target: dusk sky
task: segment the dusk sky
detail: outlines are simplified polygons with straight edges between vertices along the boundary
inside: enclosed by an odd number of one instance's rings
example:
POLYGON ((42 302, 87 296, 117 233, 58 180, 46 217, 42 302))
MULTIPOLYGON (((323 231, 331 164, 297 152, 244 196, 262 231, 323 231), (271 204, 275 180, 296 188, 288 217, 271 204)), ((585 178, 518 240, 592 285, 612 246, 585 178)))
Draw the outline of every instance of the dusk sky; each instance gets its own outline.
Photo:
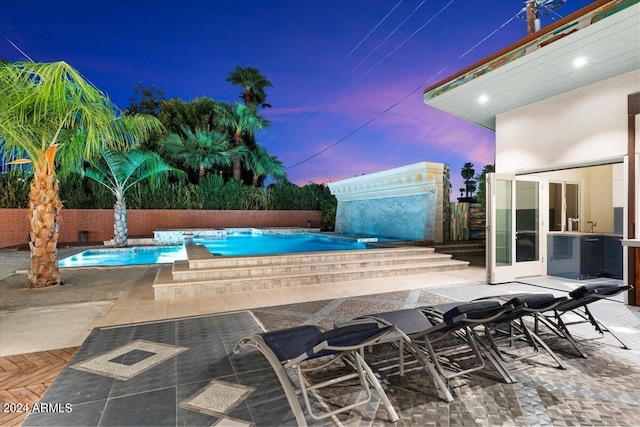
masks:
MULTIPOLYGON (((257 140, 285 163, 290 180, 297 184, 329 182, 423 161, 447 163, 451 168, 453 198, 463 183, 459 173, 464 162, 472 162, 479 173, 484 165, 494 163, 494 133, 423 104, 422 89, 526 36, 526 22, 518 16, 473 50, 468 51, 516 15, 525 6, 522 0, 181 0, 91 0, 0 0, 0 57, 12 61, 26 59, 9 43, 9 39, 36 62, 67 61, 122 108, 128 107, 136 82, 162 89, 166 98, 178 97, 188 101, 200 95, 233 103, 241 90, 225 80, 236 65, 256 67, 275 85, 266 91, 272 108, 261 110, 272 126, 257 133, 257 140), (297 164, 336 143, 334 147, 305 162, 297 164)), ((589 4, 590 0, 568 0, 552 16, 557 19, 589 4)), ((549 18, 543 18, 543 27, 552 22, 549 18)))

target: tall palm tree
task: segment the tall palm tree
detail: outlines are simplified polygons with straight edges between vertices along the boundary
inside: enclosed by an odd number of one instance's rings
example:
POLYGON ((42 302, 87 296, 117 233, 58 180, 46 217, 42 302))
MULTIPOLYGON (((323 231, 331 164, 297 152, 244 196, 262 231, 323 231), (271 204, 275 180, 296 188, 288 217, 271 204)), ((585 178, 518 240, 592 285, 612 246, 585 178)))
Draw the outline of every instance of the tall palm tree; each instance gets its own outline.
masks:
POLYGON ((244 90, 240 96, 244 101, 245 105, 254 107, 261 106, 264 108, 272 106, 265 102, 267 97, 265 90, 266 87, 273 88, 273 84, 255 68, 249 66, 244 68, 236 66, 234 70, 229 73, 227 80, 235 86, 241 86, 244 90))
POLYGON ((270 176, 277 181, 287 181, 287 176, 282 163, 275 155, 270 155, 265 148, 257 144, 253 149, 248 151, 247 155, 245 156, 247 168, 251 170, 253 175, 252 186, 257 187, 260 179, 270 176))
POLYGON ((34 176, 31 184, 29 208, 31 265, 28 277, 29 287, 36 288, 62 284, 57 258, 57 244, 62 204, 58 195, 57 164, 64 168, 75 159, 93 157, 104 143, 119 143, 123 144, 147 137, 152 132, 162 130, 162 125, 153 117, 135 115, 124 117, 106 95, 84 79, 79 72, 65 62, 45 63, 18 62, 0 64, 0 152, 11 154, 24 152, 31 163, 34 176))
POLYGON ((118 247, 126 246, 128 241, 127 216, 125 194, 128 189, 142 180, 149 179, 152 185, 157 187, 164 183, 167 172, 172 172, 182 176, 182 171, 173 168, 164 162, 157 153, 145 151, 138 148, 115 150, 107 148, 100 149, 100 155, 79 170, 76 171, 104 186, 115 196, 116 200, 114 207, 114 244, 118 247))
MULTIPOLYGON (((232 142, 235 147, 241 147, 243 144, 243 135, 249 136, 256 130, 267 126, 269 122, 257 114, 254 109, 242 104, 235 102, 233 106, 227 103, 223 103, 219 104, 219 115, 222 125, 231 129, 233 136, 232 142)), ((236 154, 233 159, 233 178, 238 181, 241 179, 242 161, 242 155, 236 154)))
POLYGON ((476 195, 476 199, 480 202, 483 208, 487 207, 486 206, 486 178, 487 174, 495 171, 494 165, 490 164, 484 166, 480 175, 476 176, 476 180, 478 183, 478 191, 476 195))
POLYGON ((241 154, 245 150, 244 146, 230 147, 229 138, 227 134, 215 131, 210 131, 198 129, 194 132, 187 127, 182 127, 182 132, 185 136, 184 137, 175 133, 171 133, 161 140, 160 145, 177 158, 187 167, 198 171, 198 181, 202 180, 206 174, 206 170, 215 166, 229 166, 235 156, 241 154))
POLYGON ((467 197, 475 191, 476 187, 476 182, 472 180, 475 175, 474 164, 468 162, 463 165, 461 172, 461 175, 464 179, 466 196, 467 197))

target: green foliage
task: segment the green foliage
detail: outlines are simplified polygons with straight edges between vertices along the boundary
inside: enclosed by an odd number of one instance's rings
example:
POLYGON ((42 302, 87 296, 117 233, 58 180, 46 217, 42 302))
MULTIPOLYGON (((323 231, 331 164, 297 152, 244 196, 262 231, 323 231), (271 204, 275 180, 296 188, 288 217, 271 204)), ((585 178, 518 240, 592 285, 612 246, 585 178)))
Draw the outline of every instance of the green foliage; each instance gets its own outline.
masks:
POLYGON ((284 166, 277 156, 271 155, 268 152, 262 145, 255 145, 252 150, 248 150, 245 156, 246 168, 252 171, 253 176, 252 185, 256 188, 266 177, 270 176, 276 181, 287 181, 287 176, 284 166))
POLYGON ((78 174, 69 174, 60 178, 60 198, 65 208, 80 209, 113 209, 114 201, 113 195, 104 187, 93 181, 84 179, 78 174))
POLYGON ((476 195, 476 198, 480 204, 481 203, 483 209, 487 208, 486 207, 486 175, 491 172, 495 171, 494 165, 485 165, 481 173, 475 177, 478 184, 478 191, 476 195))
POLYGON ((249 66, 244 68, 237 66, 228 76, 227 81, 236 86, 241 86, 244 90, 239 96, 244 100, 245 105, 255 108, 258 106, 265 108, 269 108, 272 106, 266 102, 267 95, 265 91, 266 87, 272 88, 273 84, 255 68, 249 66))
POLYGON ((0 152, 8 153, 24 152, 33 163, 33 172, 39 174, 53 171, 53 157, 57 159, 63 167, 78 158, 90 158, 105 144, 123 144, 139 138, 144 139, 154 132, 162 130, 162 125, 154 117, 141 115, 123 116, 107 96, 84 79, 80 73, 64 62, 46 63, 17 62, 0 65, 0 142, 0 152))
POLYGON ((222 131, 222 127, 218 125, 219 120, 218 113, 218 104, 215 100, 205 97, 199 97, 190 102, 177 98, 162 102, 160 106, 159 118, 169 133, 174 133, 181 134, 184 128, 194 131, 197 129, 222 131))
MULTIPOLYGON (((334 230, 337 202, 325 184, 310 184, 300 187, 287 181, 260 188, 245 185, 235 180, 226 181, 218 174, 208 174, 197 184, 166 181, 160 185, 154 185, 148 180, 139 181, 127 189, 127 209, 188 209, 227 210, 322 210, 321 226, 323 230, 334 230)), ((83 179, 79 174, 70 174, 61 178, 60 195, 66 209, 109 209, 114 207, 114 195, 105 187, 92 180, 83 179)), ((28 206, 29 183, 31 178, 29 173, 15 169, 0 177, 0 208, 19 208, 28 206)))
POLYGON ((19 168, 13 168, 0 176, 0 208, 26 208, 29 204, 29 193, 32 174, 19 168))
POLYGON ((196 128, 195 132, 186 127, 183 127, 182 134, 172 133, 163 138, 160 142, 161 147, 173 157, 180 161, 186 167, 197 172, 198 182, 205 177, 207 171, 213 168, 230 165, 234 156, 238 155, 246 150, 244 146, 238 147, 231 147, 228 135, 217 131, 207 131, 196 128))
POLYGON ((130 99, 130 104, 128 108, 128 113, 135 114, 145 114, 152 115, 156 117, 159 115, 160 107, 162 103, 165 99, 163 95, 164 93, 162 89, 159 89, 152 85, 151 87, 143 87, 142 82, 138 82, 133 89, 135 96, 130 99))
POLYGON ((474 165, 468 162, 463 165, 461 172, 461 176, 463 177, 465 186, 460 190, 466 193, 465 197, 469 197, 473 195, 477 188, 477 182, 473 179, 475 174, 475 170, 473 169, 474 165))

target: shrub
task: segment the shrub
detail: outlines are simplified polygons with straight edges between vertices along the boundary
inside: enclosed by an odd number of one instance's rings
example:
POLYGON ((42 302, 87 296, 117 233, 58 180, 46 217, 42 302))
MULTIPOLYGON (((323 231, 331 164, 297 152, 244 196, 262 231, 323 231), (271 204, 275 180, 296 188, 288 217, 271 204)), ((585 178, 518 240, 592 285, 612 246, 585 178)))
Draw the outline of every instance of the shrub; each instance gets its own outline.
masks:
POLYGON ((0 208, 26 208, 29 204, 29 197, 30 185, 32 177, 31 173, 18 168, 13 168, 0 176, 0 208))
MULTIPOLYGON (((196 209, 219 210, 322 210, 321 225, 322 230, 329 231, 334 229, 337 201, 326 185, 310 183, 302 187, 286 182, 273 184, 265 188, 249 186, 232 179, 226 182, 222 176, 217 174, 208 174, 197 184, 182 182, 171 182, 161 188, 154 188, 146 181, 139 182, 127 192, 126 201, 128 209, 196 209)), ((90 180, 85 180, 76 174, 68 174, 60 179, 60 196, 65 208, 76 209, 112 209, 114 203, 112 194, 101 186, 90 180)), ((27 208, 31 174, 18 169, 13 169, 0 177, 0 208, 27 208)))

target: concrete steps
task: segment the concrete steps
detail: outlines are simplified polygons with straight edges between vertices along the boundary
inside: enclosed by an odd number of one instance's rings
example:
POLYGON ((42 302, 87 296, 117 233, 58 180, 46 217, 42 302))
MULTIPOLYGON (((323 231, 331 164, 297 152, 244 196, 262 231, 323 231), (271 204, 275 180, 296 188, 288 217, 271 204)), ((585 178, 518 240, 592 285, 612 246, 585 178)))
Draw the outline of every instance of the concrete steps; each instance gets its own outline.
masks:
POLYGON ((160 267, 153 284, 155 299, 164 299, 185 296, 195 296, 214 295, 219 293, 295 286, 423 273, 431 271, 447 271, 467 268, 469 262, 452 260, 450 255, 435 253, 433 248, 407 247, 362 250, 307 253, 251 257, 214 257, 196 248, 188 250, 189 260, 160 267))

